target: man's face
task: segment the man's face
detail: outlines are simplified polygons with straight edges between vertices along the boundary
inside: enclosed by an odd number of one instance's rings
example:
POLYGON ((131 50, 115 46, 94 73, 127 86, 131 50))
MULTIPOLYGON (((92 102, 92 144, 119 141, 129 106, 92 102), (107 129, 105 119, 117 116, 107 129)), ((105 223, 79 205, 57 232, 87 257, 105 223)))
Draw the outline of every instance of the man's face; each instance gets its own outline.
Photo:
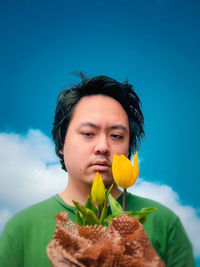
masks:
POLYGON ((75 183, 78 187, 82 184, 91 185, 97 171, 100 173, 106 186, 110 186, 113 181, 112 168, 113 152, 119 155, 123 154, 128 157, 129 145, 129 124, 127 115, 121 104, 111 97, 100 95, 84 96, 76 105, 72 118, 69 125, 65 139, 64 147, 62 151, 66 167, 68 171, 70 182, 75 183))

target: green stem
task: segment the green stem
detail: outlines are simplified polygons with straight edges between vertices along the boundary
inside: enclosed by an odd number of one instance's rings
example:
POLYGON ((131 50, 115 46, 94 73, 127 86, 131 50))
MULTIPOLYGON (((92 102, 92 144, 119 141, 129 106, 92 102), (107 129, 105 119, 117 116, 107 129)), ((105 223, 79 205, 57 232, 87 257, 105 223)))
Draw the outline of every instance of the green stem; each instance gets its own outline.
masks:
POLYGON ((127 194, 127 190, 128 189, 124 188, 123 195, 123 211, 126 211, 126 206, 127 194))
POLYGON ((101 205, 98 205, 98 215, 97 213, 98 221, 100 219, 101 215, 101 205))

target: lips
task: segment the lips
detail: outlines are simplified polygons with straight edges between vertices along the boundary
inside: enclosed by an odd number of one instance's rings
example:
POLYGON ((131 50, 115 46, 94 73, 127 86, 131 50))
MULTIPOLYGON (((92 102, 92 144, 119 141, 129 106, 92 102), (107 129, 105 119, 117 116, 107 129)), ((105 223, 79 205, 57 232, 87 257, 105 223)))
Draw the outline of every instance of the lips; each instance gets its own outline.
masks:
POLYGON ((96 170, 94 171, 105 171, 109 169, 110 167, 110 163, 109 165, 108 161, 104 160, 100 160, 96 161, 93 163, 91 165, 92 168, 96 170))
POLYGON ((98 165, 105 166, 109 166, 108 162, 104 160, 105 161, 97 161, 92 164, 93 165, 98 165))

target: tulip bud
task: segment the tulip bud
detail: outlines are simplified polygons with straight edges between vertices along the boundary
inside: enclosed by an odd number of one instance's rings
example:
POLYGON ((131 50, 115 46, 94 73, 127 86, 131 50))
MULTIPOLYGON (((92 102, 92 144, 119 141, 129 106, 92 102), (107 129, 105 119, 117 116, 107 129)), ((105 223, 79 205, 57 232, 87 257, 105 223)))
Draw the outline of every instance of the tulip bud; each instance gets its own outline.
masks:
POLYGON ((134 157, 133 162, 133 166, 129 159, 123 155, 117 156, 119 155, 113 154, 112 170, 113 176, 113 177, 117 185, 125 189, 133 185, 136 181, 139 173, 138 158, 138 152, 137 152, 134 157))
POLYGON ((104 203, 105 197, 105 188, 101 175, 97 172, 93 181, 91 192, 91 195, 94 202, 99 206, 104 203))

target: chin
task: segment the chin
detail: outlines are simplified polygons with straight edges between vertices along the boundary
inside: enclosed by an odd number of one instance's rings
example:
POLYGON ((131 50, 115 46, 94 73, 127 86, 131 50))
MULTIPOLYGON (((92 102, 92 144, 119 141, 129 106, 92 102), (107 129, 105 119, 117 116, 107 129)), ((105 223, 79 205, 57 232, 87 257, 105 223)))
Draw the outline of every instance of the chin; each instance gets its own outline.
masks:
MULTIPOLYGON (((106 188, 107 190, 114 182, 112 175, 108 174, 107 172, 99 171, 99 172, 101 176, 103 181, 106 188)), ((91 175, 91 174, 88 176, 87 183, 89 186, 92 186, 93 180, 95 176, 96 172, 95 173, 91 175)))
POLYGON ((109 176, 102 174, 104 173, 100 173, 103 180, 104 184, 107 190, 114 182, 113 177, 107 177, 109 176))

